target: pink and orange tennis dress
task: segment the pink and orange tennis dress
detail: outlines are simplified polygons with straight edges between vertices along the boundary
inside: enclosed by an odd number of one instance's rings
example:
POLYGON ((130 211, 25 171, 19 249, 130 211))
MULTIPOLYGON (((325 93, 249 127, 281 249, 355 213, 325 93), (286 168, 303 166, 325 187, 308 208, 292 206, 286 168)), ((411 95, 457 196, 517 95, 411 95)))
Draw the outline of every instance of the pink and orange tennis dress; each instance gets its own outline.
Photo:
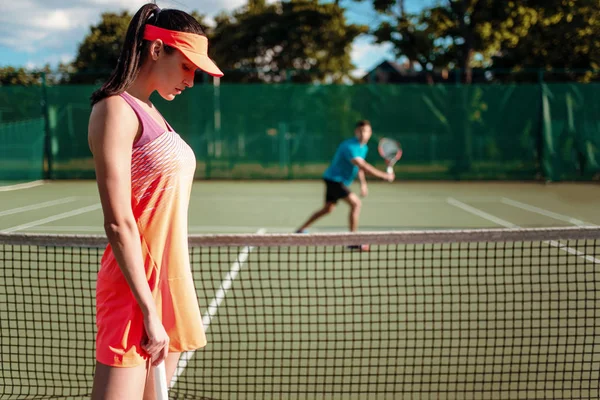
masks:
MULTIPOLYGON (((132 107, 142 126, 142 135, 134 144, 132 151, 131 180, 131 204, 140 235, 146 277, 154 297, 157 309, 170 340, 170 352, 181 352, 199 348, 207 344, 190 267, 187 237, 187 214, 196 161, 193 151, 169 125, 166 133, 130 94, 122 93, 122 98, 132 107)), ((146 362, 147 354, 139 347, 145 334, 142 313, 121 271, 109 244, 103 255, 98 275, 96 294, 97 322, 96 359, 105 365, 121 367, 134 367, 146 362)))

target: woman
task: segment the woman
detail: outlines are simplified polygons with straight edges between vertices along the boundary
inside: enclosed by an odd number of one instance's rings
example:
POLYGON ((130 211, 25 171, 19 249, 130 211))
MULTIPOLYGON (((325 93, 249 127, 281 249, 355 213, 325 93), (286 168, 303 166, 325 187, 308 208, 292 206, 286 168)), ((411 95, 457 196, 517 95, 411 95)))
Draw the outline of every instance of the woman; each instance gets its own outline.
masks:
POLYGON ((104 216, 105 229, 109 242, 101 261, 96 290, 97 313, 96 366, 92 399, 155 399, 152 368, 165 360, 168 382, 172 377, 181 352, 204 347, 206 341, 190 268, 187 241, 187 210, 196 161, 192 150, 172 129, 148 99, 155 90, 168 101, 193 85, 195 70, 200 69, 214 76, 224 75, 207 55, 208 41, 201 27, 193 17, 179 10, 160 10, 155 4, 145 4, 134 16, 128 28, 125 41, 117 66, 107 81, 91 98, 93 108, 89 123, 89 145, 94 157, 96 175, 104 216))

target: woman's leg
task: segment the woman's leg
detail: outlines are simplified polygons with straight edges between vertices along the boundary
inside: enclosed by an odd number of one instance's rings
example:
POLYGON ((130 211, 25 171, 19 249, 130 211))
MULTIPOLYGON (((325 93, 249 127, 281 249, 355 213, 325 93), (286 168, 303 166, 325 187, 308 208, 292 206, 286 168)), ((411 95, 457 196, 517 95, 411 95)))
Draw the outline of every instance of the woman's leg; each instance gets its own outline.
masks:
POLYGON ((144 393, 144 389, 147 373, 145 364, 135 367, 113 367, 97 362, 94 377, 91 400, 116 400, 129 399, 133 400, 142 399, 144 393))
MULTIPOLYGON (((154 367, 151 367, 146 379, 146 381, 143 400, 156 400, 155 386, 154 379, 154 367)), ((174 373, 176 369, 179 358, 181 353, 170 353, 165 361, 165 368, 166 372, 167 382, 170 382, 174 373)))

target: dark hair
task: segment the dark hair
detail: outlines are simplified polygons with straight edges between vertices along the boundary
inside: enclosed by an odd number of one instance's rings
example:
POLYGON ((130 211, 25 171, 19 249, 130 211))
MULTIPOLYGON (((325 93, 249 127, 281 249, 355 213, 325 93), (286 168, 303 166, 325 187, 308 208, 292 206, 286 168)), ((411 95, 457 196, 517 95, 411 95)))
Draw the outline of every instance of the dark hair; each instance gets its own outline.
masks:
POLYGON ((359 128, 366 126, 371 126, 370 122, 367 120, 359 120, 354 127, 359 128))
MULTIPOLYGON (((127 89, 136 78, 147 54, 149 41, 143 40, 144 28, 148 24, 171 30, 196 34, 206 36, 202 27, 191 15, 179 10, 171 9, 161 10, 156 4, 148 3, 141 7, 133 17, 129 24, 121 53, 116 66, 106 82, 96 91, 91 95, 91 102, 92 106, 104 98, 122 93, 127 89)), ((174 48, 165 45, 165 50, 168 54, 173 52, 174 48)))

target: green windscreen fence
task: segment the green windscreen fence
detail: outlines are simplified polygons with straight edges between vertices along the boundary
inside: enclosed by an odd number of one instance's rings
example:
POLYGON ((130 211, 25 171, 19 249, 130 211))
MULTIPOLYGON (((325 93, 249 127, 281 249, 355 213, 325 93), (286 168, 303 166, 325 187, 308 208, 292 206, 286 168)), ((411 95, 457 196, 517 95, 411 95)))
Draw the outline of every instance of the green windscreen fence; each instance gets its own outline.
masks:
POLYGON ((42 179, 44 175, 44 158, 45 122, 42 111, 42 88, 36 88, 11 86, 9 87, 0 87, 0 181, 7 180, 35 180, 42 179))
MULTIPOLYGON (((354 123, 361 118, 371 120, 374 132, 367 160, 379 167, 385 166, 376 149, 378 138, 389 137, 398 140, 403 148, 403 158, 395 167, 398 179, 411 179, 592 180, 599 176, 600 102, 597 84, 450 85, 315 85, 283 84, 277 85, 243 84, 203 85, 187 90, 174 101, 168 103, 155 94, 153 101, 165 117, 194 150, 197 158, 196 178, 201 179, 311 179, 320 177, 341 141, 353 135, 354 123)), ((87 142, 87 126, 90 112, 89 97, 95 86, 48 86, 47 93, 51 167, 50 177, 60 179, 94 177, 93 164, 87 142)), ((37 128, 20 126, 20 130, 33 142, 39 133, 37 128)), ((20 88, 30 94, 26 98, 42 94, 37 88, 20 88)), ((34 108, 39 120, 41 111, 39 97, 34 108)), ((4 92, 12 88, 0 87, 0 98, 4 98, 4 92)), ((35 157, 23 150, 22 158, 35 157)))
POLYGON ((598 175, 600 168, 600 96, 598 92, 600 85, 553 84, 543 86, 542 102, 543 116, 543 141, 545 150, 543 160, 543 168, 545 176, 550 180, 587 179, 598 175))

